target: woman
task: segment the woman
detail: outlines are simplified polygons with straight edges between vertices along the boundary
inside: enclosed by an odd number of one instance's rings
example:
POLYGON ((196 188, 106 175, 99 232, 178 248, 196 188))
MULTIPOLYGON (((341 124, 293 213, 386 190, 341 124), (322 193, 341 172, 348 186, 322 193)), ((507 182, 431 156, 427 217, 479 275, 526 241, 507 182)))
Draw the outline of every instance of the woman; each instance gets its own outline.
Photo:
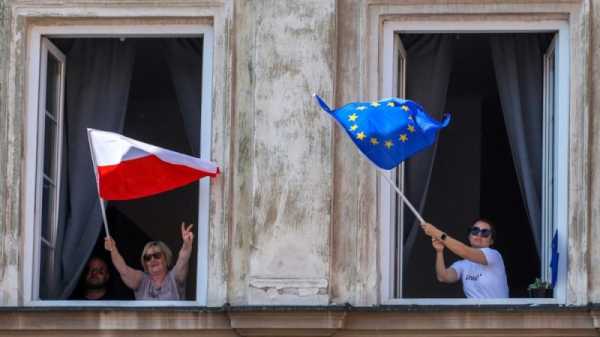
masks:
POLYGON ((462 279, 464 294, 469 298, 508 298, 508 288, 504 263, 501 254, 496 250, 489 247, 493 244, 493 225, 487 220, 478 220, 469 230, 469 238, 470 247, 452 238, 434 226, 428 223, 421 224, 422 228, 426 234, 432 238, 432 245, 436 252, 435 270, 438 281, 446 283, 454 283, 462 279), (446 268, 443 253, 445 247, 463 259, 446 268))
POLYGON ((137 270, 132 268, 127 265, 117 249, 115 242, 111 237, 105 237, 105 249, 110 251, 112 261, 126 286, 133 290, 137 300, 180 300, 185 298, 185 282, 188 271, 188 263, 191 255, 193 239, 192 224, 186 227, 185 223, 181 223, 181 232, 183 243, 179 253, 177 261, 174 267, 170 270, 168 269, 172 264, 172 253, 166 244, 160 241, 152 241, 147 243, 144 248, 141 257, 141 261, 144 271, 137 270))

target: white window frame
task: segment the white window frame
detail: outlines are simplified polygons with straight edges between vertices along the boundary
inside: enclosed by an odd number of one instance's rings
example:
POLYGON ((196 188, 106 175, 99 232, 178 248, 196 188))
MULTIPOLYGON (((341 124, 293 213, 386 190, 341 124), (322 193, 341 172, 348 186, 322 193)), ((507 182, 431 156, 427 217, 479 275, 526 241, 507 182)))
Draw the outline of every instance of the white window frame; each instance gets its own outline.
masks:
MULTIPOLYGON (((521 298, 495 299, 399 298, 393 298, 394 286, 394 223, 392 208, 394 204, 393 191, 384 179, 378 179, 379 202, 378 207, 380 235, 380 244, 379 261, 381 270, 380 297, 383 304, 455 305, 492 304, 566 304, 568 212, 568 147, 570 86, 570 44, 569 25, 567 21, 497 21, 493 20, 483 21, 408 21, 402 22, 390 20, 383 22, 382 39, 382 75, 381 97, 396 96, 395 49, 394 37, 402 33, 538 33, 549 32, 556 33, 557 83, 555 97, 556 101, 554 132, 555 141, 554 148, 555 163, 554 172, 554 222, 558 231, 559 269, 554 298, 544 299, 521 298)), ((394 172, 388 172, 390 178, 394 172)))
POLYGON ((208 293, 208 252, 210 179, 201 179, 199 186, 199 195, 197 235, 197 262, 196 299, 188 301, 86 301, 64 300, 41 300, 36 297, 36 287, 39 282, 40 259, 36 254, 40 242, 40 238, 36 219, 41 218, 35 205, 36 195, 37 158, 37 142, 42 130, 38 130, 38 106, 41 76, 40 69, 42 38, 48 38, 139 37, 169 38, 174 37, 203 37, 203 52, 200 157, 210 160, 211 156, 213 54, 214 46, 214 30, 211 25, 189 24, 148 24, 120 25, 112 23, 105 25, 100 24, 88 25, 63 25, 35 26, 31 29, 27 43, 28 53, 26 87, 26 112, 25 123, 26 127, 25 144, 25 181, 24 231, 25 243, 23 288, 24 306, 118 306, 139 307, 150 306, 154 307, 173 306, 206 306, 208 293))
MULTIPOLYGON (((54 152, 49 154, 45 153, 46 131, 45 127, 38 133, 37 148, 37 160, 39 164, 37 168, 36 177, 36 193, 35 200, 38 211, 41 213, 47 200, 43 200, 43 189, 44 181, 54 184, 54 192, 52 197, 55 204, 59 202, 61 181, 60 177, 61 167, 62 141, 64 106, 64 87, 66 74, 65 69, 65 55, 46 39, 42 39, 41 43, 40 60, 40 86, 38 98, 38 125, 46 124, 46 117, 53 119, 56 126, 56 132, 54 142, 54 152), (50 116, 47 109, 47 94, 48 56, 52 56, 57 60, 60 67, 59 82, 57 86, 58 92, 58 96, 56 100, 57 105, 54 117, 50 116), (45 160, 48 155, 52 155, 54 164, 51 170, 50 176, 47 176, 44 171, 45 160)), ((54 267, 59 207, 56 205, 50 209, 49 215, 49 235, 45 239, 42 234, 42 216, 36 216, 35 234, 39 239, 40 243, 51 249, 52 255, 48 257, 51 268, 50 271, 52 274, 54 267)), ((34 257, 37 261, 41 261, 41 250, 38 245, 34 250, 34 257)), ((39 282, 34 285, 33 294, 39 294, 39 282)), ((40 274, 37 279, 42 279, 40 274)))

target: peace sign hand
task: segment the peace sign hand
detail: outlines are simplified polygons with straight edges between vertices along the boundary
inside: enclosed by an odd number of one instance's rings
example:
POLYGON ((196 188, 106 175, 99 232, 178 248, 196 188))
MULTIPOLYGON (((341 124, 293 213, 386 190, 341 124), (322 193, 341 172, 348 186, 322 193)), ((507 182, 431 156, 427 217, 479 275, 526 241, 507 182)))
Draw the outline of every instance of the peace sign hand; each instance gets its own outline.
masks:
POLYGON ((185 222, 181 222, 181 232, 182 238, 184 245, 191 245, 193 241, 194 237, 194 233, 192 231, 193 224, 188 224, 190 225, 186 227, 186 226, 185 222))

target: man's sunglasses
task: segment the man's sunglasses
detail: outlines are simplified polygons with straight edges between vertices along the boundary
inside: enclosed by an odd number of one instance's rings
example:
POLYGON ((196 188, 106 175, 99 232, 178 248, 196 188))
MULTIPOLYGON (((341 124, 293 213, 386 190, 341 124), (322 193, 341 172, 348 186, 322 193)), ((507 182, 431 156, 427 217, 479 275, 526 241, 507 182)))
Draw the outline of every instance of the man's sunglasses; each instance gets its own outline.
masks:
POLYGON ((146 262, 150 261, 153 258, 158 260, 159 259, 162 257, 162 252, 154 252, 156 253, 148 254, 143 255, 143 260, 146 262))
POLYGON ((473 236, 480 236, 484 238, 485 238, 489 237, 492 233, 491 229, 482 229, 478 227, 474 226, 470 228, 469 229, 469 234, 473 236))

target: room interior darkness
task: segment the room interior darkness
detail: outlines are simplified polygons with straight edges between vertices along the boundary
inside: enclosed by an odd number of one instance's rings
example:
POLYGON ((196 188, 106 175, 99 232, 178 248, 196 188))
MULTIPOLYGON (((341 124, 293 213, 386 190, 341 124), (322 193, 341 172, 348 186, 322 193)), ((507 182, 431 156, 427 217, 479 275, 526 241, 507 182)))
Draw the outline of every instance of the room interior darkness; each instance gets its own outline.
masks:
MULTIPOLYGON (((453 119, 448 128, 441 131, 437 144, 437 151, 423 215, 425 219, 459 240, 467 243, 467 228, 478 218, 486 218, 495 223, 497 233, 493 247, 502 254, 506 268, 511 297, 527 297, 527 287, 540 273, 540 262, 516 175, 503 117, 488 40, 484 34, 453 34, 455 38, 453 45, 453 60, 445 111, 452 113, 453 119)), ((404 268, 402 298, 464 298, 461 282, 449 285, 437 282, 434 268, 435 254, 429 238, 419 232, 410 258, 404 268)), ((445 255, 447 267, 459 258, 446 250, 445 255)), ((405 227, 405 239, 410 229, 409 225, 405 227)), ((407 59, 407 72, 412 69, 407 59)))

